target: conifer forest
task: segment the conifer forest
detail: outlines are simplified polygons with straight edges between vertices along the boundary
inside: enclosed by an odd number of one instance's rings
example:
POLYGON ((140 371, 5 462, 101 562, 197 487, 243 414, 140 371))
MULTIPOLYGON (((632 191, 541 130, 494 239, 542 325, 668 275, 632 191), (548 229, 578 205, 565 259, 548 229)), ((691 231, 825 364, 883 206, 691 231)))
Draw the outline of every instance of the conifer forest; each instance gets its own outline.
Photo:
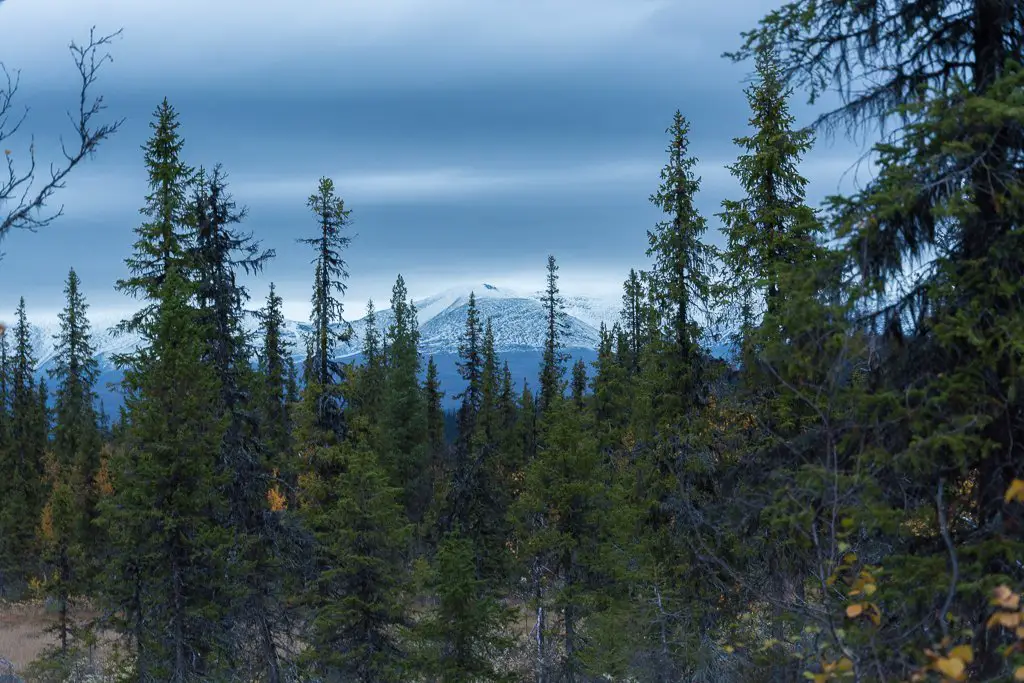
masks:
MULTIPOLYGON (((47 647, 36 660, 0 674, 2 681, 563 683, 1024 681, 1024 67, 1024 2, 1005 0, 791 0, 737 38, 728 59, 749 63, 749 128, 733 141, 739 193, 719 207, 725 246, 713 246, 695 202, 701 190, 686 109, 665 112, 664 168, 651 168, 651 200, 663 220, 646 226, 649 262, 623 274, 621 319, 602 329, 594 367, 566 361, 564 303, 555 255, 546 262, 546 337, 536 381, 521 384, 494 350, 495 329, 470 300, 459 350, 460 387, 442 386, 433 358, 421 353, 416 310, 401 274, 395 278, 388 325, 366 327, 359 363, 340 361, 335 348, 351 334, 346 303, 353 214, 342 187, 326 176, 308 190, 308 221, 289 247, 308 254, 311 313, 304 350, 285 346, 281 298, 271 281, 258 297, 239 283, 276 256, 245 228, 247 210, 234 202, 225 168, 194 156, 174 103, 156 102, 138 169, 148 180, 125 278, 106 284, 133 298, 137 309, 117 330, 142 336, 146 344, 119 356, 125 405, 109 416, 96 399, 98 371, 88 304, 76 270, 68 271, 53 368, 38 380, 25 299, 0 331, 0 612, 30 599, 49 606, 47 647), (800 165, 820 134, 861 130, 885 123, 876 175, 855 192, 809 206, 800 165), (808 128, 797 128, 791 104, 831 92, 842 95, 808 128), (715 358, 706 350, 712 337, 728 341, 730 358, 715 358), (251 308, 259 308, 258 334, 242 324, 251 308)), ((42 250, 66 178, 118 129, 91 95, 108 38, 94 38, 76 53, 84 95, 64 167, 46 170, 30 195, 9 159, 10 181, 0 179, 0 231, 33 229, 42 250)))

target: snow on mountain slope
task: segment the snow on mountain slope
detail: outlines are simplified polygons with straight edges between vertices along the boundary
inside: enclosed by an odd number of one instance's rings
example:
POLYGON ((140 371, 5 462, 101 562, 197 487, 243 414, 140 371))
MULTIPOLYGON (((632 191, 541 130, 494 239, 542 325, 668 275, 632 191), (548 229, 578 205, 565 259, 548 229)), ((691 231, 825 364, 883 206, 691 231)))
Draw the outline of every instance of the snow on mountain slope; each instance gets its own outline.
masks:
MULTIPOLYGON (((424 354, 456 353, 465 327, 470 291, 474 292, 482 323, 491 318, 495 335, 496 349, 500 354, 542 350, 546 326, 542 292, 518 293, 482 282, 479 286, 454 288, 414 301, 421 335, 421 349, 424 354)), ((598 341, 598 329, 602 321, 610 326, 618 317, 618 303, 584 296, 565 297, 567 331, 562 341, 567 349, 596 349, 598 341)), ((114 369, 112 356, 139 348, 140 338, 135 334, 116 335, 112 330, 117 320, 93 320, 92 324, 93 342, 102 372, 114 369)), ((32 326, 33 346, 41 373, 50 367, 55 352, 53 337, 60 325, 54 321, 32 326)), ((305 335, 310 329, 308 322, 286 320, 282 336, 297 359, 305 356, 305 335)), ((367 322, 362 317, 352 322, 353 336, 349 342, 338 346, 338 355, 343 358, 355 356, 360 352, 367 322)), ((376 311, 376 326, 383 334, 394 319, 390 309, 376 311)), ((258 331, 259 321, 255 315, 249 315, 245 326, 254 333, 258 331)))

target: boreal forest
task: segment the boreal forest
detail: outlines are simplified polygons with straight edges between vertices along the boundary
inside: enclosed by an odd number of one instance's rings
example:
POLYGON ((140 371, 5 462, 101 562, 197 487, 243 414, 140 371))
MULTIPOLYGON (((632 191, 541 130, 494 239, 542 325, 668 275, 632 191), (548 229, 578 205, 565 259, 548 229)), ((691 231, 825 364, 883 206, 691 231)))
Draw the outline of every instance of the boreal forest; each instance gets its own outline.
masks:
MULTIPOLYGON (((1024 4, 1014 0, 792 0, 763 17, 724 58, 749 63, 749 130, 734 140, 735 162, 728 169, 743 190, 719 207, 725 246, 713 246, 695 202, 701 190, 686 111, 665 111, 664 165, 650 197, 663 219, 647 227, 649 262, 623 274, 621 319, 603 328, 594 367, 566 362, 558 262, 546 261, 546 338, 537 381, 519 385, 494 349, 494 327, 470 299, 459 351, 460 386, 442 386, 433 359, 421 353, 416 311, 401 275, 395 281, 388 325, 366 327, 360 362, 341 362, 335 350, 350 334, 345 303, 352 210, 330 177, 309 188, 308 222, 290 248, 308 252, 311 317, 301 363, 282 340, 282 297, 251 295, 239 282, 274 256, 249 232, 220 165, 195 158, 171 101, 156 102, 138 170, 149 178, 125 278, 108 284, 135 299, 138 312, 118 326, 146 343, 119 356, 125 401, 116 415, 100 410, 89 307, 76 271, 68 272, 53 368, 39 381, 24 300, 0 334, 0 611, 34 600, 48 606, 47 647, 1 680, 78 681, 567 682, 1024 681, 1024 4), (800 165, 819 135, 880 129, 875 176, 854 192, 809 206, 800 165), (837 91, 841 97, 808 128, 797 127, 790 104, 837 91), (724 360, 706 350, 716 334, 732 349, 724 360), (260 307, 258 334, 242 324, 247 307, 260 307)), ((0 187, 0 230, 35 229, 42 250, 63 174, 32 199, 9 159, 10 181, 0 187)), ((83 84, 80 155, 69 149, 65 175, 117 129, 117 123, 97 127, 84 89, 93 87, 104 38, 78 51, 83 84)))

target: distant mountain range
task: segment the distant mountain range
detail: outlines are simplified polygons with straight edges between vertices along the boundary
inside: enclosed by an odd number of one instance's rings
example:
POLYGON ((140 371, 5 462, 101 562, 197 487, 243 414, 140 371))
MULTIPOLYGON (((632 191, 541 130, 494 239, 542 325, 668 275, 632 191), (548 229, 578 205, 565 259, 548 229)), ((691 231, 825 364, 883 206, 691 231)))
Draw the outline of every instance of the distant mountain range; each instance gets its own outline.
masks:
MULTIPOLYGON (((465 387, 457 368, 459 342, 465 328, 470 291, 474 292, 482 321, 491 318, 494 330, 496 349, 502 360, 507 362, 519 390, 524 381, 535 387, 539 373, 546 327, 543 292, 518 293, 482 282, 479 286, 455 288, 414 301, 421 335, 420 349, 424 357, 433 356, 437 366, 442 388, 446 393, 445 404, 450 408, 457 404, 456 396, 465 387)), ((582 357, 591 371, 599 340, 599 329, 602 322, 610 326, 619 319, 620 302, 584 296, 564 296, 567 330, 562 341, 572 364, 582 357)), ((113 355, 133 351, 141 345, 141 338, 131 335, 115 336, 111 329, 117 320, 93 321, 93 340, 101 373, 97 391, 108 413, 114 416, 123 400, 119 388, 122 374, 113 363, 113 355)), ((32 325, 33 345, 38 363, 38 374, 43 375, 53 365, 54 339, 58 324, 54 322, 42 325, 32 325)), ((297 362, 305 357, 305 334, 310 328, 308 322, 285 320, 283 336, 297 362)), ((351 341, 338 347, 338 358, 358 363, 367 324, 364 317, 351 322, 354 334, 351 341)), ((384 332, 393 320, 392 310, 384 309, 376 312, 377 329, 384 332)), ((249 315, 246 325, 252 332, 258 332, 259 322, 255 315, 249 315)), ((720 357, 725 349, 715 348, 711 351, 720 357)))
MULTIPOLYGON (((519 388, 524 380, 536 386, 546 326, 542 292, 517 293, 482 282, 479 286, 456 288, 414 301, 421 335, 421 353, 435 358, 448 408, 457 404, 455 397, 464 387, 456 366, 459 343, 465 328, 470 291, 474 292, 482 321, 492 319, 496 348, 503 361, 507 361, 519 388)), ((580 358, 588 362, 595 360, 601 322, 611 326, 619 317, 619 302, 583 296, 565 296, 565 305, 567 328, 563 343, 573 362, 580 358)), ((122 400, 118 385, 123 376, 112 361, 116 354, 129 352, 140 347, 141 339, 134 335, 116 336, 111 329, 117 320, 93 320, 92 336, 101 373, 98 391, 107 411, 114 415, 122 400)), ((38 374, 43 375, 52 366, 55 351, 53 337, 59 326, 54 322, 41 325, 32 324, 33 345, 38 363, 38 374)), ((305 357, 304 335, 310 328, 308 322, 285 320, 283 336, 297 362, 305 357)), ((367 323, 364 317, 351 322, 354 334, 351 341, 338 347, 338 357, 358 364, 367 323)), ((384 309, 376 312, 376 327, 383 332, 393 321, 392 310, 384 309)), ((255 315, 249 315, 246 326, 253 332, 258 332, 259 322, 255 315)))

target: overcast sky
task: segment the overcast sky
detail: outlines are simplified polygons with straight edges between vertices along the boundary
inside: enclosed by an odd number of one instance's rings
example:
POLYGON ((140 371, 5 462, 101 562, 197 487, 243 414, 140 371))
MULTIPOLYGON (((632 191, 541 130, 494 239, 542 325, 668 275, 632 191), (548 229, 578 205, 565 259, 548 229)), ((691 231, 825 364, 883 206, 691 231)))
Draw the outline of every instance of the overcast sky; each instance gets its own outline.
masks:
MULTIPOLYGON (((737 196, 737 185, 724 168, 738 153, 731 139, 747 132, 748 111, 742 89, 753 65, 733 64, 719 56, 779 0, 293 0, 180 0, 168 4, 137 0, 6 0, 0 7, 0 62, 21 72, 20 104, 31 107, 25 130, 34 134, 41 159, 54 159, 57 136, 70 130, 64 111, 75 106, 77 76, 66 43, 85 39, 92 24, 101 32, 125 29, 99 82, 111 117, 127 117, 123 130, 71 176, 61 196, 66 214, 43 232, 13 233, 0 245, 0 319, 6 319, 24 294, 31 319, 51 317, 62 305, 61 289, 69 267, 77 269, 95 313, 105 317, 135 307, 111 287, 124 273, 147 184, 141 154, 155 107, 165 95, 179 112, 186 160, 193 165, 223 163, 235 198, 249 209, 247 228, 279 254, 251 290, 260 301, 272 279, 286 298, 286 316, 306 317, 312 254, 293 240, 316 231, 304 202, 322 174, 332 177, 354 218, 348 317, 359 318, 368 296, 385 308, 396 273, 403 272, 414 297, 473 281, 533 291, 542 287, 547 253, 558 256, 565 292, 615 296, 630 266, 645 267, 646 231, 659 217, 646 198, 656 189, 672 114, 677 107, 692 121, 692 146, 703 181, 698 206, 710 221, 709 240, 719 242, 717 212, 722 199, 737 196)), ((851 186, 861 144, 822 140, 803 165, 814 201, 851 186)), ((815 113, 797 92, 793 105, 801 123, 810 123, 815 113)), ((16 162, 26 156, 27 139, 11 150, 16 162)))

